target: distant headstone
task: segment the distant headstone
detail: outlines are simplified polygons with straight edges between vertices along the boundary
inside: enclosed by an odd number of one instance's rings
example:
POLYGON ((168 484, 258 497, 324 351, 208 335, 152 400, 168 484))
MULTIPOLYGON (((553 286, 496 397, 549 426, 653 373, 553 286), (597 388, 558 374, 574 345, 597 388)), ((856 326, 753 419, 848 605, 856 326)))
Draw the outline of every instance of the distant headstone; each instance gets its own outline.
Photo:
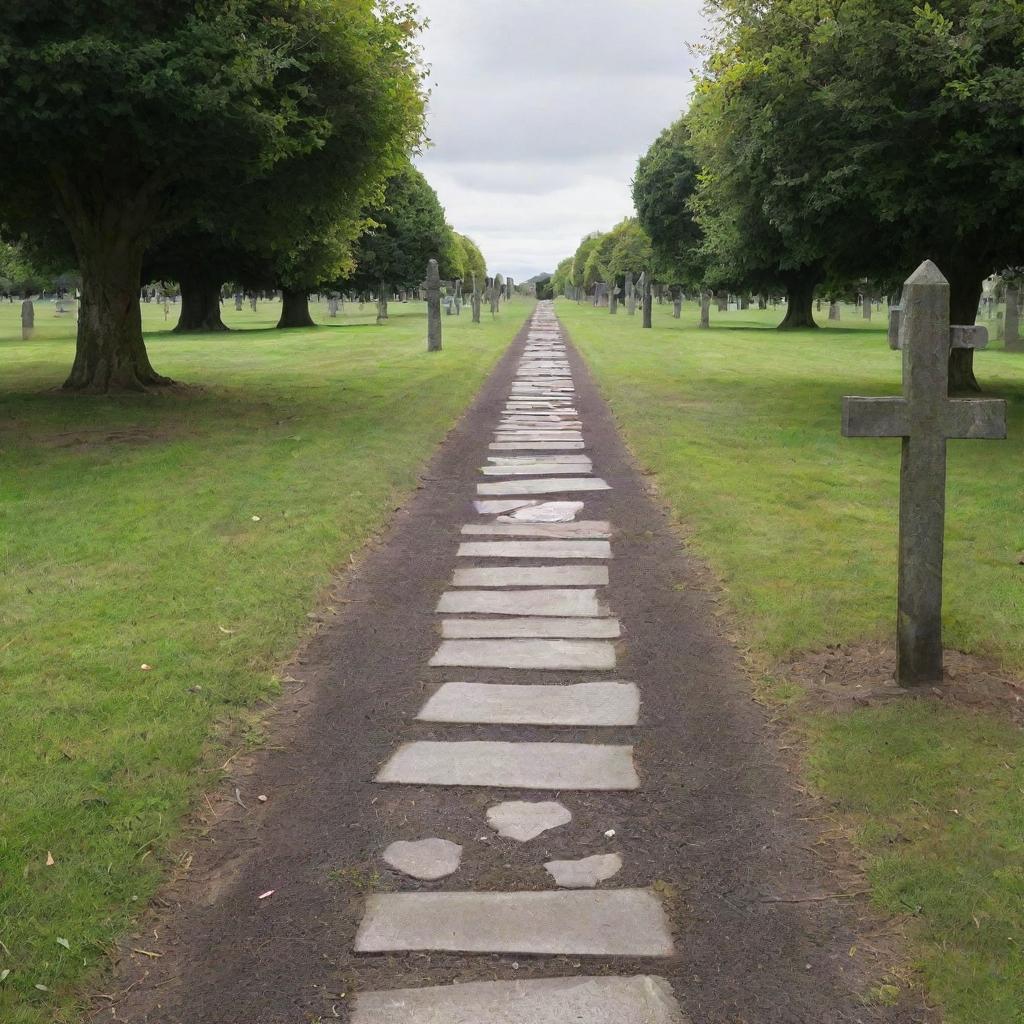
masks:
POLYGON ((338 316, 339 306, 339 301, 337 295, 331 294, 328 299, 328 309, 330 318, 335 318, 338 316))
POLYGON ((633 274, 630 272, 625 275, 625 300, 628 315, 633 316, 636 312, 636 293, 633 274))
POLYGON ((863 319, 868 320, 872 320, 872 301, 870 295, 865 292, 862 298, 863 319))
POLYGON ((21 312, 22 340, 30 340, 34 332, 34 304, 31 298, 25 298, 22 303, 21 312))
POLYGON ((617 312, 619 291, 616 280, 614 280, 608 284, 609 292, 609 313, 614 316, 617 312))
POLYGON ((902 437, 900 488, 897 635, 897 683, 907 686, 941 681, 943 674, 941 620, 947 438, 999 439, 1006 438, 1006 406, 1004 400, 948 398, 948 354, 958 335, 974 329, 951 327, 949 321, 950 286, 935 264, 926 260, 906 282, 899 322, 900 347, 903 353, 903 398, 843 398, 842 432, 845 437, 902 437))
POLYGON ((440 303, 440 280, 437 259, 429 259, 425 284, 427 307, 427 315, 428 331, 427 348, 428 352, 442 351, 442 333, 440 303))
POLYGON ((235 306, 236 311, 242 311, 243 307, 243 303, 244 297, 242 292, 236 292, 234 296, 235 306))
POLYGON ((673 318, 680 319, 681 315, 683 297, 681 291, 678 287, 673 290, 673 318))
POLYGON ((250 305, 252 313, 257 311, 257 298, 255 293, 250 294, 250 305))
POLYGON ((472 276, 472 292, 471 297, 472 323, 481 323, 481 297, 479 285, 475 273, 472 276))
POLYGON ((1016 285, 1008 285, 1006 289, 1005 306, 1005 315, 1003 323, 1005 346, 1006 351, 1024 351, 1024 346, 1020 337, 1019 316, 1020 286, 1016 285))

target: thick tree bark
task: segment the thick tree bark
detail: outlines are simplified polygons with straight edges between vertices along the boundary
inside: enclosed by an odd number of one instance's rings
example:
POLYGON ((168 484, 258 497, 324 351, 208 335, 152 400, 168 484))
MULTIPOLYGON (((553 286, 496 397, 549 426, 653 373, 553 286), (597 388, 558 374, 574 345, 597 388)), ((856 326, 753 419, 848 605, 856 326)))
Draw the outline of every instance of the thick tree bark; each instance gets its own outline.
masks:
POLYGON ((652 328, 652 307, 653 303, 652 286, 648 278, 645 283, 643 295, 643 315, 642 328, 652 328))
MULTIPOLYGON (((979 270, 966 270, 949 275, 950 289, 950 324, 955 325, 971 325, 975 323, 986 273, 979 270)), ((949 393, 981 392, 981 388, 974 374, 974 349, 951 349, 949 360, 949 393)))
POLYGON ((282 288, 282 310, 277 329, 290 328, 308 328, 316 326, 311 316, 309 309, 308 293, 304 289, 282 288))
POLYGON ((75 240, 80 263, 82 286, 75 361, 63 388, 90 393, 106 393, 118 391, 144 391, 151 387, 173 384, 171 379, 156 373, 149 360, 142 334, 140 303, 141 272, 144 244, 140 234, 115 223, 110 229, 78 234, 75 240))
POLYGON ((789 272, 782 276, 782 280, 786 287, 787 295, 787 311, 784 319, 778 326, 779 330, 818 328, 813 316, 814 292, 817 283, 814 274, 804 271, 802 272, 789 272))
POLYGON ((208 332, 219 332, 228 330, 221 317, 220 290, 222 282, 215 276, 212 278, 201 273, 179 274, 181 293, 181 309, 178 323, 174 329, 175 333, 208 332))

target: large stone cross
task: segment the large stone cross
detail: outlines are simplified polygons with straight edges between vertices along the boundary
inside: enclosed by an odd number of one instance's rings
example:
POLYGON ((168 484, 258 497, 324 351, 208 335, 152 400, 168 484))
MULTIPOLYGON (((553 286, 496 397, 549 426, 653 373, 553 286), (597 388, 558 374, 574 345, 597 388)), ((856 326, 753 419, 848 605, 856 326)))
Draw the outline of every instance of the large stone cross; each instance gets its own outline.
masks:
POLYGON ((926 260, 905 283, 899 331, 903 360, 903 398, 843 398, 842 435, 849 437, 902 437, 900 489, 897 643, 897 680, 902 686, 941 681, 942 675, 941 609, 947 439, 1002 439, 1006 437, 1006 409, 1004 400, 948 398, 948 364, 950 348, 965 330, 949 324, 950 286, 935 264, 926 260))
POLYGON ((425 284, 427 303, 427 317, 428 331, 427 348, 429 352, 442 351, 442 332, 440 302, 440 294, 441 286, 437 259, 430 259, 428 263, 425 284))

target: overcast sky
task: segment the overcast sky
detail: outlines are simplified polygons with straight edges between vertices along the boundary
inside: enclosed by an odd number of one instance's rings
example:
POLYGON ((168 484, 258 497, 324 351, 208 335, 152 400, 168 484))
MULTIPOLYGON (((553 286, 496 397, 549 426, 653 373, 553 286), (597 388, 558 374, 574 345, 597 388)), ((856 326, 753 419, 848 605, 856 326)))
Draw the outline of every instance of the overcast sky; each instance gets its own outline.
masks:
POLYGON ((636 161, 661 130, 678 116, 690 96, 693 59, 686 44, 699 41, 704 28, 698 0, 419 0, 420 12, 432 23, 422 39, 427 62, 432 65, 429 133, 432 143, 418 162, 445 206, 450 224, 480 244, 491 272, 510 274, 518 281, 553 269, 590 230, 606 230, 633 211, 629 185, 636 161))

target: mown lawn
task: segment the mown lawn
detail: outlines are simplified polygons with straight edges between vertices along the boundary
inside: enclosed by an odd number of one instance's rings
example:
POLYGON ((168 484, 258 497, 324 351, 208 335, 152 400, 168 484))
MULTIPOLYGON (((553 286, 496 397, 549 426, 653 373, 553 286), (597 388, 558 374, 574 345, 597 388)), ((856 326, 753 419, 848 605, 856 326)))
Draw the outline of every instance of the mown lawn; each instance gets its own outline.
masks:
MULTIPOLYGON (((844 394, 885 395, 900 389, 900 355, 887 348, 883 315, 866 324, 850 306, 839 323, 815 332, 776 332, 780 314, 755 311, 712 314, 712 330, 698 331, 694 305, 675 322, 669 305, 655 307, 655 328, 644 332, 636 319, 561 300, 557 310, 596 374, 628 440, 696 548, 720 575, 745 635, 764 665, 827 645, 891 638, 894 620, 899 441, 842 439, 839 407, 844 394)), ((814 714, 798 705, 795 711, 809 738, 809 770, 815 783, 851 816, 868 859, 875 901, 895 913, 913 915, 923 976, 953 1023, 1021 1024, 1024 993, 1024 746, 1019 732, 1005 721, 945 707, 900 704, 835 716, 814 714)), ((976 356, 978 375, 989 393, 1009 400, 1009 441, 950 443, 944 625, 947 646, 996 658, 1015 671, 1024 668, 1024 597, 1020 561, 1024 541, 1024 358, 994 347, 976 356)))
POLYGON ((65 395, 56 390, 71 364, 73 323, 39 304, 35 339, 21 342, 17 305, 0 304, 0 1020, 7 1024, 80 1019, 75 993, 154 890, 165 866, 160 856, 192 799, 215 778, 217 737, 245 728, 253 702, 276 694, 275 670, 301 640, 320 590, 413 490, 420 468, 461 413, 533 306, 518 299, 494 320, 444 317, 445 352, 426 354, 424 306, 392 304, 390 324, 374 328, 372 307, 332 322, 321 309, 318 330, 274 332, 279 305, 225 314, 231 325, 248 329, 214 336, 178 337, 166 332, 160 307, 144 306, 151 360, 159 370, 196 387, 173 394, 101 399, 65 395))

